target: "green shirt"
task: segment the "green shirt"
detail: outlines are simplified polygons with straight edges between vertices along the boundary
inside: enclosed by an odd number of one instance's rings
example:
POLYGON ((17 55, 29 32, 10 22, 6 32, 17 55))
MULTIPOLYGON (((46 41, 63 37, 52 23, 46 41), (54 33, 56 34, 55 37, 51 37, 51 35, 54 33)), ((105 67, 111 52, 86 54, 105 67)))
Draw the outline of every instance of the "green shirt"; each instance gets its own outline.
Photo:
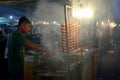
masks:
POLYGON ((25 35, 17 31, 16 31, 12 32, 12 34, 10 36, 8 44, 8 68, 10 72, 20 71, 21 72, 22 71, 23 73, 24 67, 24 47, 26 39, 25 35))

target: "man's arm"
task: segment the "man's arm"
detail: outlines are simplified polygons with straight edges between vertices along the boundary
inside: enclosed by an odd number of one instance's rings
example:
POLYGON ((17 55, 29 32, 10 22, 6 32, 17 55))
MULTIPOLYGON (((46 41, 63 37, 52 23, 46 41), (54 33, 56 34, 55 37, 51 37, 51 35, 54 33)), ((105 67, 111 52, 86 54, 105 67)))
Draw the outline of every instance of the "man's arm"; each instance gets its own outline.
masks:
POLYGON ((26 46, 32 49, 39 51, 45 52, 46 55, 50 57, 54 56, 53 55, 52 52, 46 50, 42 48, 37 44, 35 44, 28 40, 26 40, 25 45, 26 46))
POLYGON ((26 40, 25 42, 25 46, 30 47, 28 48, 33 49, 39 51, 44 51, 44 49, 42 48, 37 44, 30 42, 32 41, 26 40))

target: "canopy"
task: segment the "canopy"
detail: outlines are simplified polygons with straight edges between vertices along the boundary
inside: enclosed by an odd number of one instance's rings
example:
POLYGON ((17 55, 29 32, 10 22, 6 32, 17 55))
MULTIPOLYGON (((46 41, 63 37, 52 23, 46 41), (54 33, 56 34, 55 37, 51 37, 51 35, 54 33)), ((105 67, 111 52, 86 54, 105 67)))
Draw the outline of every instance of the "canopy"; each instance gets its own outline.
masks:
POLYGON ((6 6, 0 6, 0 16, 6 16, 11 15, 20 17, 18 16, 27 16, 27 14, 26 13, 15 10, 6 6))

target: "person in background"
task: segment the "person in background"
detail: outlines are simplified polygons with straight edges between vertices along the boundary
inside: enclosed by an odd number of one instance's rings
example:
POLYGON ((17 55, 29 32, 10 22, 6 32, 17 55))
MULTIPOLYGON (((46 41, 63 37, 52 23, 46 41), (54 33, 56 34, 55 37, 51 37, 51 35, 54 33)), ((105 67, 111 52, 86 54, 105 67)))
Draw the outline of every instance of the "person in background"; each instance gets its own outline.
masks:
POLYGON ((4 54, 6 46, 7 40, 7 36, 2 36, 2 39, 0 43, 0 73, 1 77, 0 75, 0 80, 4 80, 8 75, 8 68, 7 65, 8 67, 7 59, 4 58, 4 54))
POLYGON ((42 47, 37 44, 33 43, 24 36, 29 33, 30 29, 31 23, 27 17, 24 16, 20 18, 18 22, 18 26, 17 30, 14 31, 10 34, 8 42, 8 69, 11 74, 12 78, 12 80, 24 80, 24 75, 23 77, 24 73, 24 52, 25 52, 24 48, 25 46, 31 49, 39 51, 45 51, 42 47))
POLYGON ((113 28, 113 32, 112 35, 113 41, 114 49, 118 54, 120 51, 120 27, 119 23, 116 22, 117 25, 113 28))
POLYGON ((1 37, 0 46, 0 66, 1 64, 0 69, 0 73, 1 77, 0 75, 0 80, 7 80, 5 79, 9 76, 8 67, 8 62, 7 57, 5 57, 6 46, 7 44, 7 39, 11 31, 10 30, 10 29, 5 26, 4 26, 3 30, 1 31, 1 35, 0 39, 1 37), (3 33, 2 34, 2 32, 3 32, 3 33))

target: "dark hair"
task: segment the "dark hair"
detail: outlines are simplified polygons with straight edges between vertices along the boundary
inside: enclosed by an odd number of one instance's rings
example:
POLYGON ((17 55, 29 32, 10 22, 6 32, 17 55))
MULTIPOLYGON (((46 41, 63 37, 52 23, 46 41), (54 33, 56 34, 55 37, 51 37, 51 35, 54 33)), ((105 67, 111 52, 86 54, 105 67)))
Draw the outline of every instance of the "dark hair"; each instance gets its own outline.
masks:
POLYGON ((20 18, 18 24, 19 27, 21 23, 30 23, 31 24, 30 20, 26 17, 24 16, 20 18))

